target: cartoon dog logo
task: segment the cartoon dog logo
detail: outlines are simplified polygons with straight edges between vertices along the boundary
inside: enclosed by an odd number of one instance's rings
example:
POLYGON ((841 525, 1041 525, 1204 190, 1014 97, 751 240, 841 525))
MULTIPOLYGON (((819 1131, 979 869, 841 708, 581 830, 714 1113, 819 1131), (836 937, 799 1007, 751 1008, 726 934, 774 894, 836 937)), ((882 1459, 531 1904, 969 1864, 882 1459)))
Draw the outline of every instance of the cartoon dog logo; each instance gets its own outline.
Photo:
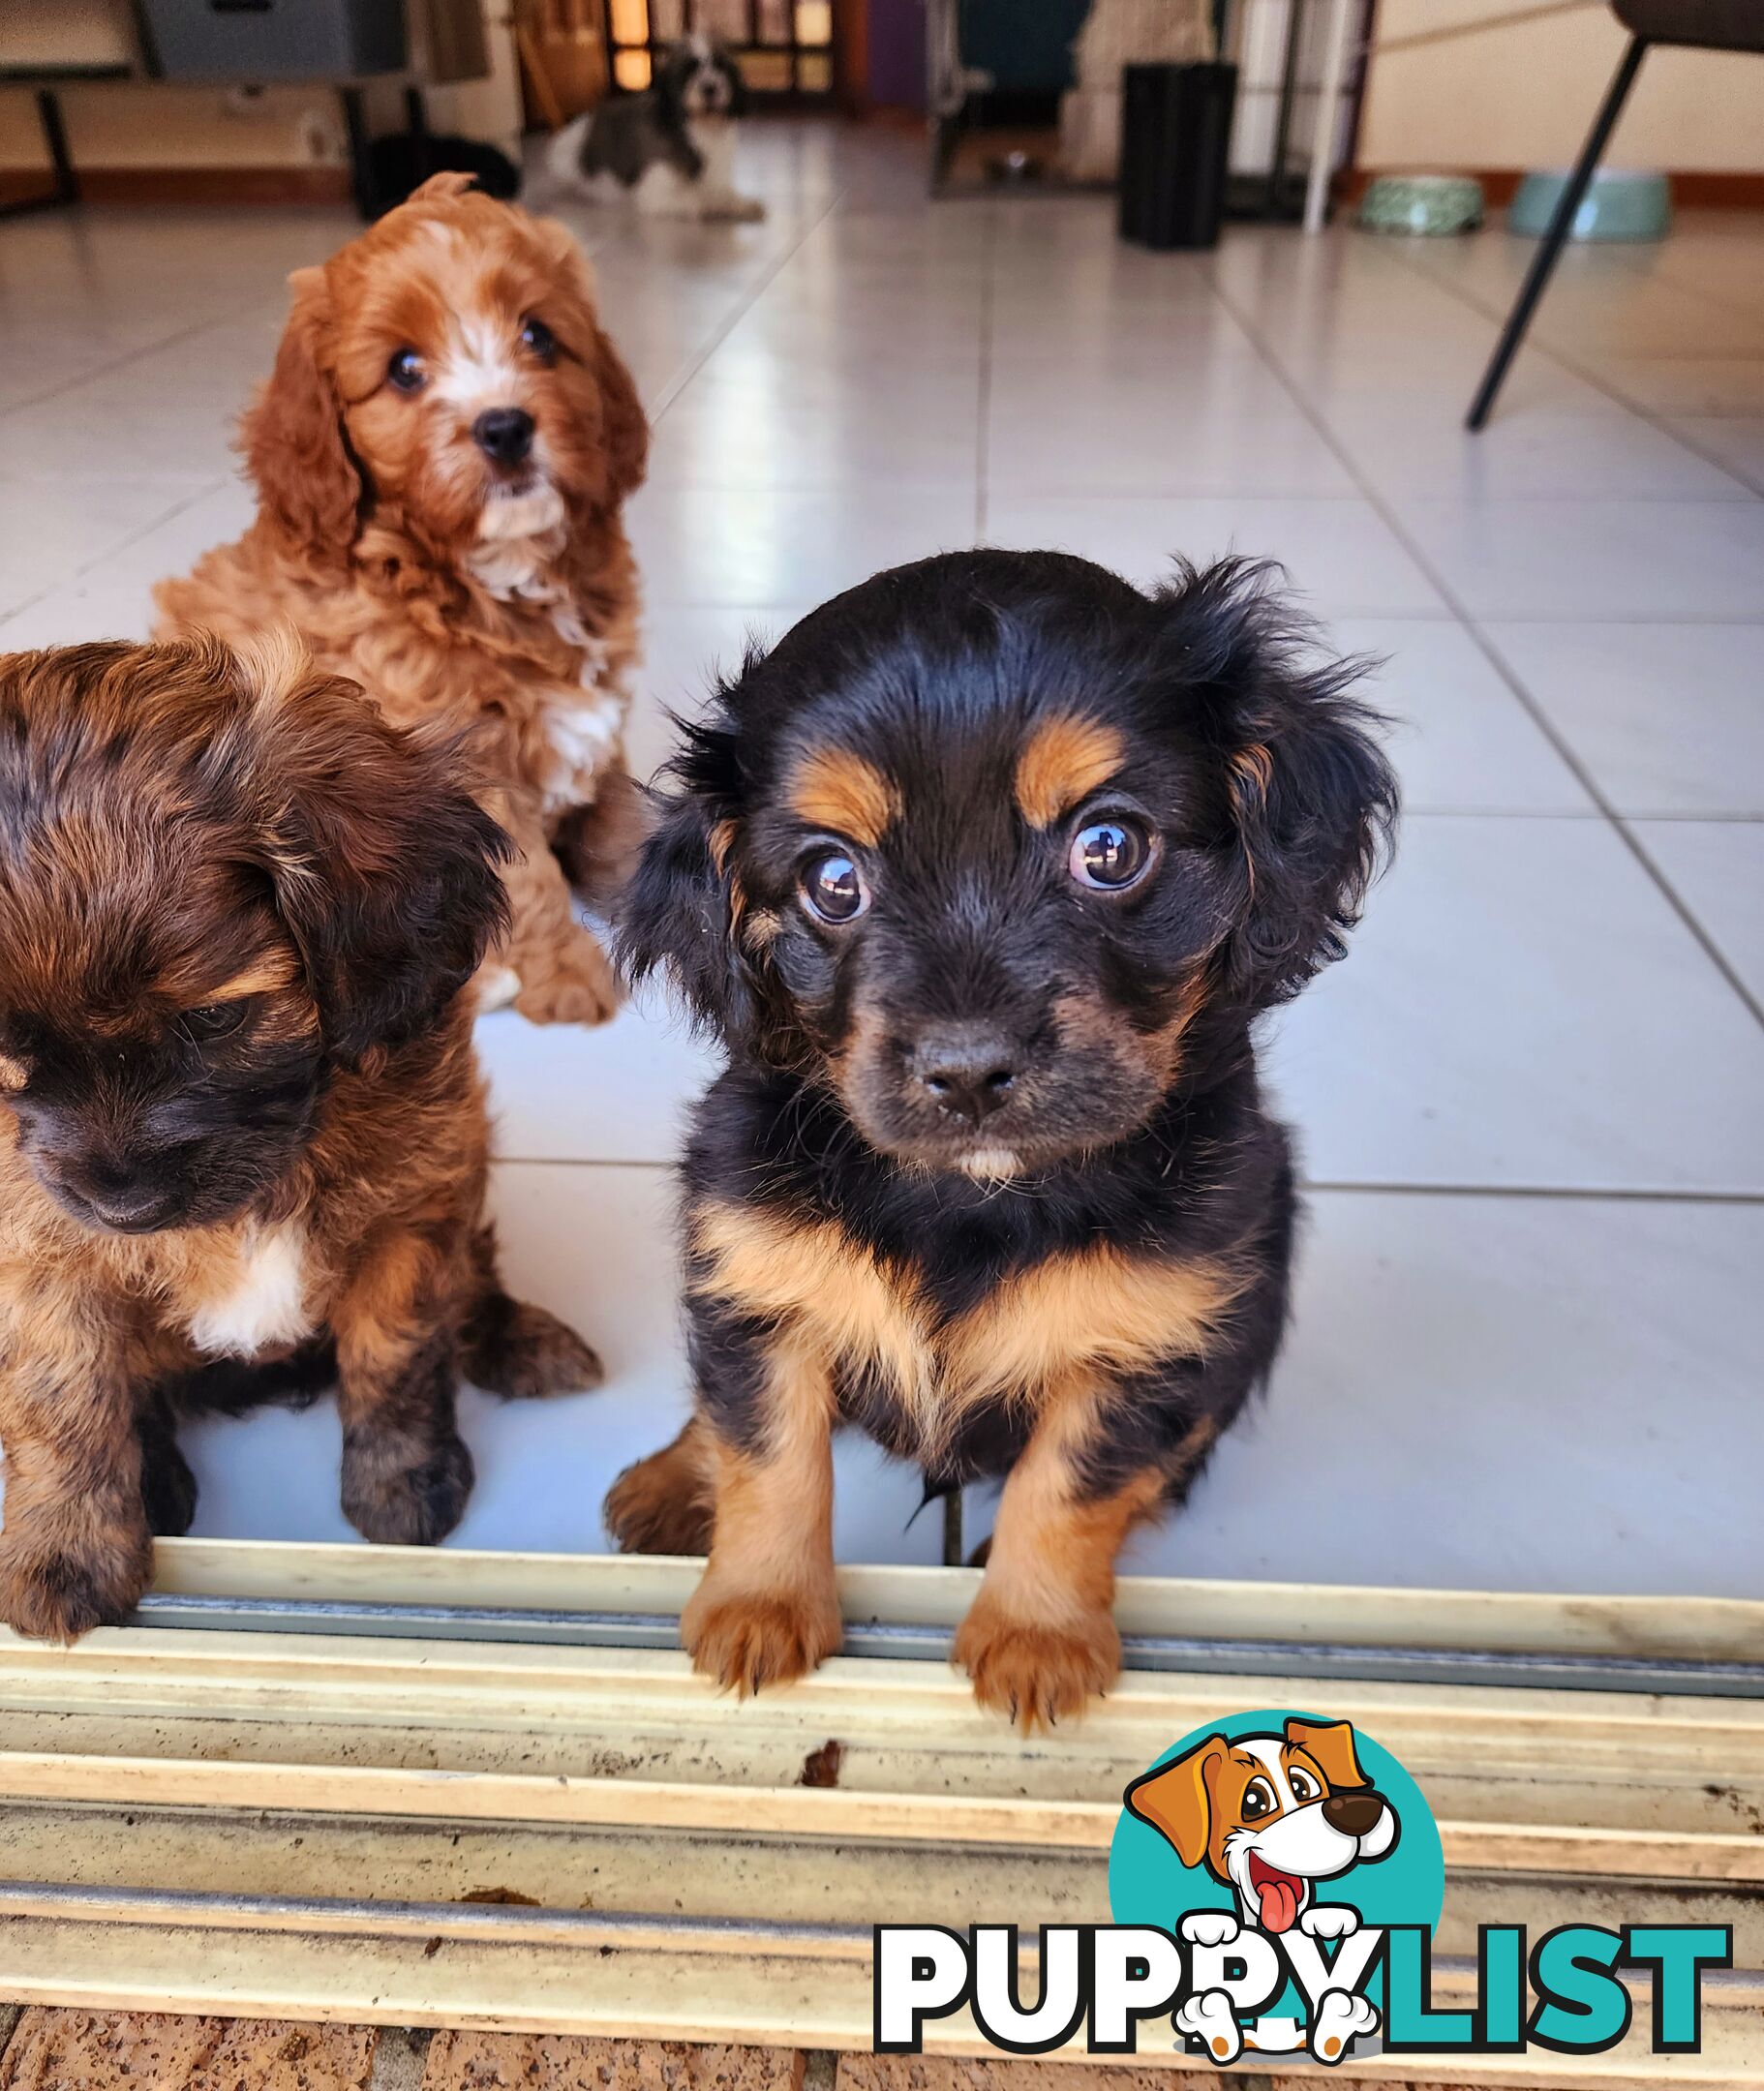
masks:
MULTIPOLYGON (((1293 1715, 1280 1732, 1229 1739, 1217 1733, 1134 1781, 1124 1795, 1127 1809, 1165 1836, 1187 1867, 1201 1866, 1235 1893, 1238 1912, 1194 1911, 1183 1917, 1178 1931, 1191 1945, 1228 1946, 1245 1925, 1277 1935, 1294 1927, 1313 1939, 1345 1939, 1359 1928, 1357 1910, 1317 1900, 1317 1883, 1338 1879, 1356 1864, 1384 1860, 1395 1849, 1401 1828, 1395 1810, 1360 1770, 1351 1722, 1314 1722, 1293 1715)), ((1353 2036, 1376 2030, 1379 2015, 1364 1997, 1332 1990, 1322 1999, 1309 2042, 1319 2058, 1333 2061, 1347 2051, 1353 2036)), ((1222 2060, 1241 2050, 1242 2037, 1224 1991, 1215 1989, 1186 2001, 1176 2023, 1222 2060)))

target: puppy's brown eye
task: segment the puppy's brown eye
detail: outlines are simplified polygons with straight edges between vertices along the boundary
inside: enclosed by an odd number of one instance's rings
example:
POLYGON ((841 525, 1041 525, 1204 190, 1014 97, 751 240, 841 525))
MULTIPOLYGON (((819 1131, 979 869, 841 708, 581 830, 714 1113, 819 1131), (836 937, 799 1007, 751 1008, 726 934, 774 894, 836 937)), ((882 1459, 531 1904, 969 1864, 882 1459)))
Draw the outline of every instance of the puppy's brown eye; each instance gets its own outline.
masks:
POLYGON ((1295 1800, 1303 1804, 1320 1797, 1321 1787, 1307 1773, 1293 1767, 1289 1773, 1289 1781, 1295 1800))
POLYGON ((1146 832, 1135 822, 1118 815, 1088 822, 1073 837, 1068 861, 1071 876, 1080 885, 1099 891, 1121 891, 1137 882, 1150 861, 1151 847, 1146 832))
POLYGON ((830 850, 808 861, 801 875, 800 890, 806 908, 823 922, 838 924, 848 924, 858 918, 868 905, 868 895, 854 862, 843 852, 830 850))
POLYGON ((397 389, 407 392, 413 392, 422 386, 425 376, 420 357, 411 348, 401 348, 389 359, 386 373, 388 381, 397 389))
POLYGON ((199 1006, 183 1012, 176 1020, 176 1028, 183 1037, 194 1043, 207 1043, 226 1037, 239 1028, 247 1013, 247 1000, 239 1000, 199 1006))
POLYGON ((520 337, 523 346, 542 361, 550 361, 555 355, 558 344, 555 337, 545 323, 535 316, 529 316, 522 326, 520 337))
POLYGON ((1239 1808, 1244 1822, 1254 1822, 1276 1812, 1273 1793, 1264 1780, 1257 1777, 1246 1789, 1239 1808))

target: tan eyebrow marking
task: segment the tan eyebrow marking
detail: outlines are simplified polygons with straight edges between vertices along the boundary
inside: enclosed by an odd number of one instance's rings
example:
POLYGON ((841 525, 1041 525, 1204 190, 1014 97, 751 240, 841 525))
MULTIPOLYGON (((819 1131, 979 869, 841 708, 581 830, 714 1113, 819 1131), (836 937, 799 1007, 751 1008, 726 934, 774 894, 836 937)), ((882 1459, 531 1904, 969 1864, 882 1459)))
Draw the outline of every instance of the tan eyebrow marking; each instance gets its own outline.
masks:
POLYGON ((10 1055, 0 1053, 0 1090, 14 1090, 22 1088, 28 1077, 28 1069, 24 1063, 10 1055))
POLYGON ((893 781, 864 757, 844 748, 824 747, 811 750, 798 763, 792 774, 788 796, 793 808, 807 825, 830 830, 867 847, 874 847, 902 809, 899 795, 893 781))
POLYGON ((290 952, 273 952, 264 955, 217 986, 201 991, 197 1007, 241 999, 254 994, 273 992, 291 985, 297 974, 296 962, 290 952))
POLYGON ((1125 744, 1117 730, 1101 722, 1073 714, 1051 717, 1035 728, 1018 759, 1014 788, 1018 806, 1031 826, 1043 830, 1116 773, 1125 760, 1125 744))

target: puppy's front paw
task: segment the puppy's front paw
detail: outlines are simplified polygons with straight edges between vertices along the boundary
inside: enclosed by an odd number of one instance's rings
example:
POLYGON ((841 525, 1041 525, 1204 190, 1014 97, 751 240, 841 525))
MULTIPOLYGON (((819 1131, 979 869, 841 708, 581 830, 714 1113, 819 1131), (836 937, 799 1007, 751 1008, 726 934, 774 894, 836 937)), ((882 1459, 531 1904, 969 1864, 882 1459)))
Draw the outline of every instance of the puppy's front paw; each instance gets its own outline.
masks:
POLYGON ((1349 2052, 1354 2039, 1376 2033, 1381 2022, 1379 2011, 1366 1997, 1335 1988, 1324 1993, 1312 2018, 1309 2045, 1314 2059, 1325 2065, 1335 2065, 1349 2052))
POLYGON ((1232 1944, 1240 1934, 1240 1926, 1235 1914, 1224 1911, 1195 1911, 1183 1916, 1178 1926, 1178 1934, 1186 1943, 1207 1947, 1217 1947, 1232 1944))
POLYGON ((151 1541, 144 1528, 137 1533, 117 1532, 113 1548, 84 1552, 57 1548, 25 1535, 0 1535, 0 1619, 21 1635, 70 1644, 94 1627, 121 1623, 130 1616, 151 1578, 151 1541))
POLYGON ((1230 1997, 1224 1989, 1211 1989, 1184 2000, 1175 2013, 1173 2021, 1177 2031, 1200 2042, 1214 2060, 1221 2064, 1235 2061, 1242 2050, 1242 2033, 1232 2008, 1230 1997))
POLYGON ((600 992, 581 982, 555 980, 536 989, 523 989, 513 1002, 517 1013, 532 1023, 542 1025, 572 1023, 592 1027, 610 1019, 620 1005, 616 989, 600 992))
POLYGON ((792 1682, 813 1670, 840 1645, 842 1627, 835 1591, 781 1589, 720 1593, 715 1572, 706 1575, 682 1616, 682 1638, 697 1671, 743 1698, 758 1692, 762 1686, 792 1682))
POLYGON ((548 964, 525 959, 522 968, 522 985, 512 1003, 517 1012, 533 1023, 578 1023, 591 1026, 608 1020, 619 1009, 623 995, 617 977, 595 939, 585 929, 578 929, 566 948, 550 955, 548 964))
POLYGON ((449 1432, 413 1459, 408 1439, 383 1438, 368 1430, 346 1435, 342 1470, 342 1507, 352 1525, 370 1541, 385 1544, 433 1545, 455 1529, 466 1508, 474 1477, 471 1453, 458 1436, 449 1432))
POLYGON ((466 1377, 482 1389, 507 1400, 542 1399, 558 1394, 589 1391, 600 1385, 605 1372, 597 1353, 564 1322, 540 1307, 498 1294, 482 1304, 464 1334, 461 1362, 466 1377))
POLYGON ((700 1472, 681 1452, 677 1442, 623 1470, 609 1491, 603 1506, 603 1520, 621 1553, 669 1555, 708 1555, 714 1531, 714 1500, 700 1472))
POLYGON ((1353 1935, 1359 1927, 1359 1914, 1352 1906, 1320 1904, 1307 1910, 1300 1918, 1298 1926, 1301 1932, 1318 1939, 1342 1939, 1353 1935))
POLYGON ((1102 1609, 1072 1626, 1041 1624, 1015 1617, 988 1601, 984 1589, 957 1632, 953 1660, 968 1673, 981 1705, 1005 1714, 1027 1735, 1080 1712, 1089 1700, 1105 1693, 1120 1669, 1120 1640, 1110 1614, 1102 1609))
POLYGON ((520 994, 522 986, 520 977, 511 967, 495 959, 487 959, 479 968, 472 985, 478 1015, 487 1014, 512 1005, 520 994))

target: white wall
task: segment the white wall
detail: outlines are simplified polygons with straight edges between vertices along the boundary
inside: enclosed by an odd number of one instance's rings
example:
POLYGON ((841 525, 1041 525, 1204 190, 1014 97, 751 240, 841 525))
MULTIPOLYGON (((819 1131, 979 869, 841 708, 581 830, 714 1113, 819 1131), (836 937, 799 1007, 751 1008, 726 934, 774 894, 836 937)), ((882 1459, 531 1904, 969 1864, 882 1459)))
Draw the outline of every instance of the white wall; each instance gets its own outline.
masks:
MULTIPOLYGON (((1452 25, 1528 13, 1536 18, 1486 22, 1470 33, 1403 48, 1375 48, 1371 61, 1356 158, 1361 167, 1521 168, 1560 166, 1572 160, 1626 45, 1626 34, 1601 0, 1565 12, 1546 12, 1551 0, 1380 0, 1374 45, 1392 45, 1452 25)), ((1764 57, 1661 48, 1650 51, 1605 157, 1606 165, 1686 170, 1764 171, 1764 57)))

